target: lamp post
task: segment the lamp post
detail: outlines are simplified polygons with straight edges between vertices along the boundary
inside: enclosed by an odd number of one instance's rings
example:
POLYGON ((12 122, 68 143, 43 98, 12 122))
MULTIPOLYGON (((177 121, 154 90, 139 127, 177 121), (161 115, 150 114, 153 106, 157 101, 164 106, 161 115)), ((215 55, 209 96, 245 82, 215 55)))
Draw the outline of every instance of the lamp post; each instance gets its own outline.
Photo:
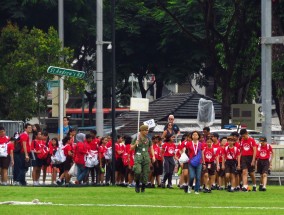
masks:
POLYGON ((112 41, 112 85, 112 129, 112 184, 115 185, 115 142, 117 138, 116 137, 115 120, 115 116, 116 98, 116 89, 115 91, 116 83, 116 73, 115 66, 116 68, 115 55, 115 0, 111 0, 111 21, 112 41))

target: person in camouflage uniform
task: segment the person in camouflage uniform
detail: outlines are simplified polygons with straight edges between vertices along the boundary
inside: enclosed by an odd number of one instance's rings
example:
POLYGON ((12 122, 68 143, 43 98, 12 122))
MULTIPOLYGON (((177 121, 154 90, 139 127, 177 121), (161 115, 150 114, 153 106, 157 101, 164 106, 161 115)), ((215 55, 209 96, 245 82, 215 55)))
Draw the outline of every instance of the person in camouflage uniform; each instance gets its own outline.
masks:
POLYGON ((148 127, 147 125, 144 125, 140 126, 140 131, 137 136, 131 144, 131 150, 134 150, 135 152, 134 165, 133 169, 134 173, 134 178, 136 183, 135 188, 135 192, 138 193, 140 192, 140 180, 142 183, 141 192, 145 192, 146 182, 147 184, 150 167, 150 161, 149 150, 152 155, 153 162, 155 162, 155 157, 153 148, 151 140, 147 137, 148 131, 148 127))

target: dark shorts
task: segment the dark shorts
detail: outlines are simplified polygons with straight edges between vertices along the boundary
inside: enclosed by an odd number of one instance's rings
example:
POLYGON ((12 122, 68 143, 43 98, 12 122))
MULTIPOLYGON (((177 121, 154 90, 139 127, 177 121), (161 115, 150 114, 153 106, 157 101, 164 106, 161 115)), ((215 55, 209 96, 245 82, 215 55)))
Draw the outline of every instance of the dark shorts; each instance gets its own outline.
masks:
POLYGON ((73 165, 73 161, 72 157, 68 156, 67 155, 65 162, 63 164, 63 170, 65 171, 69 171, 70 170, 72 165, 73 165))
POLYGON ((236 169, 237 165, 236 163, 238 162, 235 160, 226 160, 225 165, 225 173, 231 173, 236 174, 237 168, 236 169))
POLYGON ((269 161, 268 159, 265 160, 258 160, 257 165, 257 172, 261 174, 266 174, 264 173, 268 174, 269 164, 270 166, 269 161))
POLYGON ((248 169, 249 174, 250 173, 255 171, 255 167, 253 166, 251 166, 251 164, 253 156, 241 156, 241 167, 242 171, 244 169, 248 169))
POLYGON ((119 158, 115 160, 115 171, 121 172, 121 173, 125 171, 125 169, 123 163, 122 158, 119 158))
POLYGON ((0 168, 7 169, 8 169, 10 165, 11 159, 10 155, 6 156, 8 157, 0 157, 0 168))
POLYGON ((188 162, 184 163, 183 164, 183 169, 187 169, 188 171, 189 165, 188 167, 188 162))
POLYGON ((153 173, 153 177, 154 176, 162 175, 163 173, 163 161, 161 160, 156 160, 153 164, 154 169, 153 173))
POLYGON ((215 175, 216 171, 216 164, 213 162, 209 163, 206 163, 206 168, 202 171, 205 173, 207 173, 212 176, 213 175, 215 175))
POLYGON ((35 160, 32 160, 32 166, 35 167, 42 167, 43 163, 43 160, 39 159, 36 155, 35 157, 35 160))
POLYGON ((219 171, 217 171, 218 176, 220 177, 224 177, 225 175, 225 170, 222 169, 222 163, 219 163, 219 171))
POLYGON ((45 166, 49 166, 51 163, 51 156, 49 153, 47 157, 48 158, 42 159, 42 165, 45 166))

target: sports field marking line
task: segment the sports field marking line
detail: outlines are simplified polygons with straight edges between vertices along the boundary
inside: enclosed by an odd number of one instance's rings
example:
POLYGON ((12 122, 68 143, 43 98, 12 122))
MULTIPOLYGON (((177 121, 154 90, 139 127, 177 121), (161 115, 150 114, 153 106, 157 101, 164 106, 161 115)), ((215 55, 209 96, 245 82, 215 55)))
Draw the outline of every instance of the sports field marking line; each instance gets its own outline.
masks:
POLYGON ((0 202, 0 205, 39 205, 58 206, 71 206, 75 207, 79 206, 98 207, 133 207, 152 208, 182 208, 201 209, 245 209, 264 210, 284 210, 284 207, 251 207, 231 206, 226 206, 228 207, 222 206, 177 206, 171 205, 173 206, 153 205, 137 205, 117 204, 62 204, 56 203, 54 204, 50 202, 26 202, 12 201, 9 201, 5 202, 0 202))

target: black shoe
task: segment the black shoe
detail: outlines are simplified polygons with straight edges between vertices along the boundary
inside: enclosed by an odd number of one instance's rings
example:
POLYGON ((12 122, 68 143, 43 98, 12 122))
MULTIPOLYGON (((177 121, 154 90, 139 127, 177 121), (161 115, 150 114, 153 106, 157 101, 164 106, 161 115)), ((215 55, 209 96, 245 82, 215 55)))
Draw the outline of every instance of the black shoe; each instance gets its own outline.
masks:
POLYGON ((263 191, 263 185, 259 185, 259 189, 257 190, 262 191, 263 191))
POLYGON ((242 189, 243 192, 247 192, 248 191, 244 186, 242 189))
POLYGON ((252 191, 256 192, 257 190, 256 191, 256 186, 253 186, 253 187, 252 191))
POLYGON ((231 185, 228 185, 227 190, 229 193, 231 189, 231 185))
POLYGON ((162 187, 160 183, 157 187, 160 188, 162 187))
POLYGON ((165 184, 163 183, 161 183, 161 187, 164 188, 165 188, 165 184))
POLYGON ((184 187, 183 188, 185 193, 189 192, 188 191, 188 185, 184 185, 184 187))
POLYGON ((208 191, 208 193, 211 193, 212 192, 210 188, 208 191))
POLYGON ((145 186, 148 188, 152 188, 152 184, 150 183, 149 183, 145 186))
POLYGON ((155 184, 153 184, 152 183, 151 188, 155 188, 155 184))
POLYGON ((235 192, 233 191, 235 190, 232 189, 228 190, 228 192, 235 192))
POLYGON ((206 193, 208 193, 209 189, 205 188, 203 192, 206 193))
POLYGON ((137 186, 136 184, 135 189, 135 191, 136 193, 140 193, 140 189, 139 185, 137 186))
POLYGON ((166 188, 173 189, 173 186, 168 184, 167 186, 168 187, 166 188))
POLYGON ((145 189, 146 185, 144 184, 142 184, 141 192, 144 193, 145 191, 145 189))
POLYGON ((263 191, 265 192, 266 191, 266 187, 263 187, 262 190, 263 191))

